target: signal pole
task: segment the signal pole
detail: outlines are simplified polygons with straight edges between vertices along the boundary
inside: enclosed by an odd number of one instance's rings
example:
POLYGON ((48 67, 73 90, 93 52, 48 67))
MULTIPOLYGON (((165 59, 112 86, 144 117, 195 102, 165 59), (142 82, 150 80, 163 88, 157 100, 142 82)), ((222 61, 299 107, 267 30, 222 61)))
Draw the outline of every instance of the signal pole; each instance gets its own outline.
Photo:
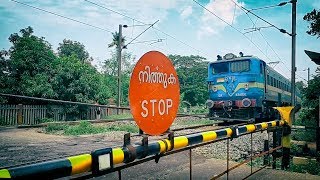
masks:
MULTIPOLYGON (((118 51, 118 57, 117 55, 118 63, 118 96, 117 107, 120 107, 121 105, 121 59, 122 43, 122 26, 120 23, 119 27, 118 42, 118 47, 117 45, 118 51)), ((120 112, 118 108, 117 110, 117 114, 121 113, 120 112)))
POLYGON ((291 77, 291 102, 292 106, 295 106, 295 77, 296 69, 295 65, 296 57, 296 6, 297 0, 291 0, 292 6, 292 35, 291 33, 292 39, 292 60, 291 77))

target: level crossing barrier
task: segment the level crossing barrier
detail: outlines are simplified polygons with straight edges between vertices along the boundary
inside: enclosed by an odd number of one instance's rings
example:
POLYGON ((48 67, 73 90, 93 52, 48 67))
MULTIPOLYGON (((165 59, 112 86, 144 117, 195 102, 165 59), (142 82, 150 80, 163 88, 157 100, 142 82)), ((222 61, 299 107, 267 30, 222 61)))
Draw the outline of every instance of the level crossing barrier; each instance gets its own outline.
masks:
MULTIPOLYGON (((238 126, 234 126, 222 129, 202 132, 181 136, 175 137, 173 132, 168 133, 168 138, 148 143, 148 136, 143 136, 142 141, 140 145, 133 145, 130 141, 130 134, 126 134, 124 137, 124 143, 122 147, 100 149, 88 154, 83 154, 66 158, 15 167, 0 169, 0 178, 22 178, 27 179, 31 178, 50 179, 59 178, 77 175, 76 177, 86 178, 98 176, 118 171, 119 175, 119 179, 121 179, 121 170, 147 161, 154 160, 158 162, 161 157, 187 150, 189 150, 191 155, 191 149, 197 147, 224 140, 227 140, 227 144, 229 149, 229 140, 241 136, 251 134, 251 153, 252 151, 252 133, 273 129, 287 127, 290 123, 290 119, 285 119, 286 113, 290 113, 293 108, 289 111, 285 111, 281 112, 281 109, 277 109, 283 114, 281 120, 238 126)), ((258 157, 263 156, 282 148, 281 145, 255 156, 258 157)), ((230 167, 228 166, 226 171, 219 175, 219 177, 226 173, 228 178, 228 173, 237 167, 228 168, 230 167)), ((288 133, 282 138, 283 144, 290 140, 289 134, 288 133)), ((192 176, 191 156, 190 159, 190 180, 192 176)), ((256 158, 251 154, 250 161, 252 162, 253 158, 256 158)), ((251 174, 254 173, 251 167, 251 174)), ((229 157, 227 157, 228 162, 229 164, 229 157)), ((247 160, 241 164, 248 162, 247 160)), ((212 178, 219 178, 216 176, 212 178)))

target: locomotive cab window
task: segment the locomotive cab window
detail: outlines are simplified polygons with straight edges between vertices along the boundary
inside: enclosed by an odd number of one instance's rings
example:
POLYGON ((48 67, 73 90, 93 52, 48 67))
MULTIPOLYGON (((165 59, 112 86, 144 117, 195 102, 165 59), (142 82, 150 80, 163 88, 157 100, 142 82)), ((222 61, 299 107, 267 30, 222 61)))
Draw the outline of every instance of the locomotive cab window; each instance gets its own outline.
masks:
POLYGON ((227 63, 216 63, 212 65, 213 68, 212 73, 215 74, 225 73, 229 72, 229 64, 227 63))
POLYGON ((247 61, 239 61, 231 62, 230 69, 231 67, 231 72, 245 72, 250 70, 250 63, 247 59, 247 61))

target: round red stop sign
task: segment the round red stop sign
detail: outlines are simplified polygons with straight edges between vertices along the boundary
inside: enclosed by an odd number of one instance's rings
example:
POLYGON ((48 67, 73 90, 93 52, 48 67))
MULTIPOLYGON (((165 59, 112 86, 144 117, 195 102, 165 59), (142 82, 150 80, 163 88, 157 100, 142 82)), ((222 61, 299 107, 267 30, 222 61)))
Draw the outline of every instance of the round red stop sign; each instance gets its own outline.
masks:
POLYGON ((177 74, 171 61, 163 54, 157 51, 150 51, 141 57, 135 66, 131 77, 129 91, 129 99, 131 112, 135 121, 139 127, 141 129, 146 133, 152 135, 158 135, 166 131, 170 127, 176 116, 179 105, 180 89, 177 74))

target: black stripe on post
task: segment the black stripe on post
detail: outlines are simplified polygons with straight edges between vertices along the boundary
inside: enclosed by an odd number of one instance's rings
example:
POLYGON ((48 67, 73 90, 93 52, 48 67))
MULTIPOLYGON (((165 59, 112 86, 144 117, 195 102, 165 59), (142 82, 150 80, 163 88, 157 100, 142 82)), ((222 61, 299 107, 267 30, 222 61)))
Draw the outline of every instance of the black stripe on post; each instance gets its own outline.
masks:
POLYGON ((243 134, 243 133, 247 132, 247 130, 246 126, 241 126, 243 127, 238 127, 238 130, 239 134, 243 134))
POLYGON ((16 167, 8 169, 12 178, 17 179, 52 179, 70 176, 72 171, 72 166, 70 161, 66 159, 64 160, 58 160, 41 163, 37 164, 33 164, 24 166, 16 167))
POLYGON ((215 131, 217 135, 217 138, 221 138, 223 136, 227 136, 227 132, 224 128, 223 130, 219 130, 215 131))
POLYGON ((262 129, 262 125, 261 124, 257 124, 255 125, 256 129, 257 130, 258 130, 262 129))
POLYGON ((160 146, 158 142, 150 144, 149 143, 148 150, 148 155, 152 155, 160 153, 160 146))
POLYGON ((194 144, 201 143, 203 140, 203 138, 201 134, 195 134, 193 135, 188 135, 186 136, 188 140, 188 145, 193 145, 194 144))

